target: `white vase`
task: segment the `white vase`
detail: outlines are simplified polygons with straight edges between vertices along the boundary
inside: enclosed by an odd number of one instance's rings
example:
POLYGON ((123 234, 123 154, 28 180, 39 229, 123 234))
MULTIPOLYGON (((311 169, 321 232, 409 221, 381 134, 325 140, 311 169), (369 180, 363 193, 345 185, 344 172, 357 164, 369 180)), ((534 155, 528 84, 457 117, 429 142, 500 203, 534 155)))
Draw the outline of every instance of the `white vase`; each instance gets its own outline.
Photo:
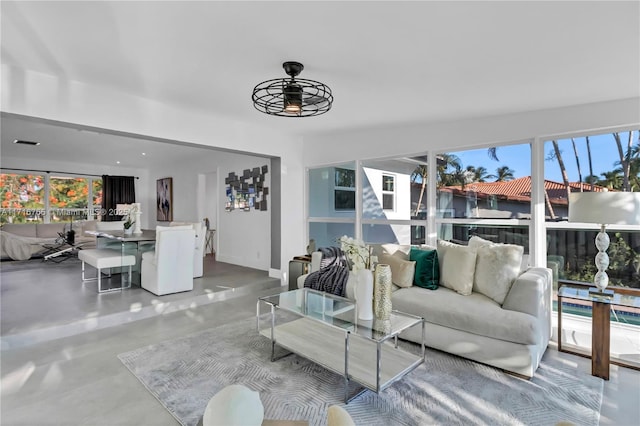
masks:
POLYGON ((129 227, 131 228, 125 228, 124 230, 124 234, 127 235, 132 235, 133 231, 133 227, 129 227))
POLYGON ((358 313, 358 320, 373 320, 373 275, 371 271, 366 269, 362 269, 355 272, 357 280, 355 290, 355 296, 358 313))

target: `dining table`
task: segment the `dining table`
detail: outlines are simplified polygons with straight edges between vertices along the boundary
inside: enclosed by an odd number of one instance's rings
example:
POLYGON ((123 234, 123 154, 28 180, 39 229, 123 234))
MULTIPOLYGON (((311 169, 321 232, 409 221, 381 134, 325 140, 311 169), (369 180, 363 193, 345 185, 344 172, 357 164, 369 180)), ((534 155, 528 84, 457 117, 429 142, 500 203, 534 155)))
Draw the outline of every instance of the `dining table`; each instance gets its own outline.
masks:
POLYGON ((86 231, 85 234, 96 236, 96 248, 101 249, 106 249, 119 250, 122 256, 127 255, 134 255, 136 259, 136 263, 132 268, 131 283, 128 282, 128 274, 122 273, 123 268, 113 268, 119 271, 112 270, 112 273, 116 272, 120 273, 121 279, 121 287, 124 288, 134 285, 141 286, 141 259, 144 252, 155 250, 156 234, 156 230, 143 229, 141 233, 127 233, 123 230, 93 231, 86 231))

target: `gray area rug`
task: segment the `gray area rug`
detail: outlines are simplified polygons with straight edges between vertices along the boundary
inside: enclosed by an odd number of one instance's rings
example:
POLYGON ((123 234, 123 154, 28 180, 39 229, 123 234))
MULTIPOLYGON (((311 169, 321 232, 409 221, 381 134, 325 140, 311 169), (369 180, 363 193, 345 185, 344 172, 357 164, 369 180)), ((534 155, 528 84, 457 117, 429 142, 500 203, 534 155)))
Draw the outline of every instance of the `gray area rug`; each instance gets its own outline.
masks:
MULTIPOLYGON (((563 420, 579 425, 598 425, 603 389, 603 381, 559 360, 544 358, 532 381, 520 379, 493 368, 434 350, 427 350, 426 362, 408 375, 378 395, 369 390, 347 405, 343 404, 344 390, 342 377, 293 354, 270 363, 270 341, 256 332, 254 317, 233 324, 225 325, 181 338, 152 345, 118 355, 122 362, 183 426, 196 425, 211 397, 227 385, 239 383, 259 392, 267 419, 308 420, 310 425, 326 425, 326 411, 331 404, 338 404, 345 408, 359 425, 553 425, 563 420)), ((418 350, 417 346, 406 344, 412 350, 418 350)))

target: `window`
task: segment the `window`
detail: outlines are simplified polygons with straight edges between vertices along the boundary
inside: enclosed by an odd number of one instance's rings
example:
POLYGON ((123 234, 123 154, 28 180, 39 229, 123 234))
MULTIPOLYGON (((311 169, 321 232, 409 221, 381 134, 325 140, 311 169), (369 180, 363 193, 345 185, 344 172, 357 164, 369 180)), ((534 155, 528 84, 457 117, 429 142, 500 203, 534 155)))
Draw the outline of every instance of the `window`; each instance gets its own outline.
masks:
POLYGON ((336 246, 338 238, 344 235, 353 237, 355 233, 355 212, 356 202, 355 198, 356 184, 355 163, 345 163, 332 166, 308 169, 308 221, 309 239, 315 240, 316 247, 336 246))
POLYGON ((382 174, 382 204, 383 210, 394 210, 394 205, 395 193, 394 189, 395 177, 390 175, 386 175, 382 174))
POLYGON ((3 173, 0 177, 0 223, 14 223, 43 222, 45 213, 44 206, 45 179, 42 175, 3 173))
POLYGON ((98 217, 97 211, 100 206, 102 198, 102 182, 101 178, 58 176, 31 174, 0 173, 0 223, 53 222, 65 222, 71 220, 79 220, 94 219, 98 217), (48 197, 44 194, 48 193, 48 197))
POLYGON ((339 168, 335 168, 335 178, 334 201, 334 206, 335 210, 355 210, 355 170, 339 168))
MULTIPOLYGON (((566 222, 568 215, 568 194, 574 192, 599 192, 606 191, 640 192, 640 132, 636 130, 545 141, 544 145, 545 157, 544 165, 547 197, 550 201, 546 207, 547 230, 548 244, 547 255, 556 257, 561 261, 558 273, 561 279, 586 283, 592 283, 596 270, 594 259, 597 252, 594 241, 599 229, 598 225, 580 225, 566 222)), ((610 225, 606 228, 611 241, 608 253, 610 261, 607 271, 609 278, 609 286, 619 286, 640 289, 640 277, 633 266, 640 258, 640 235, 638 228, 610 225)))

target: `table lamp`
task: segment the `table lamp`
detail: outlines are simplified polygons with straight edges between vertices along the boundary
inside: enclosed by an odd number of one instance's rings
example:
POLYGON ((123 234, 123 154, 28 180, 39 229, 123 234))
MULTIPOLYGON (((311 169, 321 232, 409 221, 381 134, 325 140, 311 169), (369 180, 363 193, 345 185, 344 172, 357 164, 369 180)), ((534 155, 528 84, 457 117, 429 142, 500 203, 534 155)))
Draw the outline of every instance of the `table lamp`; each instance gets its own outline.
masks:
POLYGON ((598 271, 595 275, 594 283, 599 294, 611 294, 605 291, 609 281, 606 271, 609 265, 609 258, 606 252, 609 246, 610 240, 605 230, 606 225, 640 225, 640 192, 581 192, 579 193, 571 193, 569 197, 569 222, 595 223, 602 227, 595 240, 595 244, 599 252, 594 259, 598 271))

